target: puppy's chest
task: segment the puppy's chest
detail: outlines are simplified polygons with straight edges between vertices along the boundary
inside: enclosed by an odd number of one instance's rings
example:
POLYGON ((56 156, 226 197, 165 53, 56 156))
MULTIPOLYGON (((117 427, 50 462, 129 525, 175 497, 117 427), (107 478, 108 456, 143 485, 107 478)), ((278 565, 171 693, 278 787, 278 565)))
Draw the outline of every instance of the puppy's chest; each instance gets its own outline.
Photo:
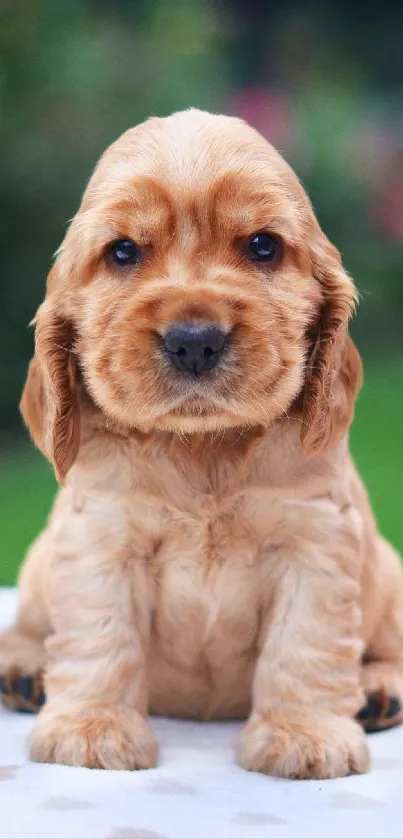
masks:
POLYGON ((261 586, 262 572, 276 537, 278 515, 272 516, 273 502, 268 493, 263 499, 244 492, 220 500, 212 494, 195 496, 185 510, 171 507, 164 512, 159 546, 150 562, 154 593, 154 626, 159 645, 175 650, 175 658, 191 659, 204 651, 210 662, 215 660, 215 650, 222 649, 223 644, 234 652, 241 653, 253 645, 258 635, 262 590, 261 586))
POLYGON ((230 509, 219 510, 213 500, 200 501, 199 515, 188 515, 171 510, 166 517, 161 543, 151 562, 151 569, 154 585, 154 619, 155 637, 159 648, 175 650, 175 659, 189 663, 203 653, 211 663, 215 658, 214 649, 220 648, 226 639, 232 650, 242 651, 255 637, 257 631, 259 598, 258 546, 255 534, 244 516, 230 509))
POLYGON ((309 500, 273 486, 253 485, 221 493, 193 491, 185 483, 176 485, 170 496, 166 491, 161 503, 156 499, 160 523, 157 547, 148 561, 154 596, 154 625, 159 644, 167 648, 167 654, 189 659, 208 649, 210 662, 222 644, 241 654, 258 642, 262 609, 266 612, 275 588, 281 581, 283 566, 298 561, 302 544, 306 550, 321 549, 337 529, 337 516, 334 505, 328 501, 309 500))

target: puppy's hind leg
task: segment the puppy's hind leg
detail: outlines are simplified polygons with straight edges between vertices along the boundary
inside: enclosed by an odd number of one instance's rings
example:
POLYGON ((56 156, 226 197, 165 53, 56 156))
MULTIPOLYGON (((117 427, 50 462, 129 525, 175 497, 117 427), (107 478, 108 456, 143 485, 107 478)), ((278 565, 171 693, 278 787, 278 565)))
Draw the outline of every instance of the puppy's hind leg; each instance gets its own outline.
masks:
POLYGON ((367 700, 366 704, 358 714, 358 719, 368 733, 389 728, 403 722, 403 572, 400 559, 394 550, 387 542, 379 538, 380 561, 385 570, 385 574, 392 574, 392 596, 385 605, 385 609, 381 622, 369 644, 362 669, 362 682, 367 700))
POLYGON ((15 624, 9 628, 0 633, 0 698, 4 705, 17 710, 26 711, 37 711, 44 701, 42 675, 45 664, 45 639, 50 632, 50 626, 45 604, 44 591, 45 576, 44 568, 48 563, 48 552, 50 548, 48 531, 44 531, 29 551, 21 572, 19 583, 19 602, 15 624))

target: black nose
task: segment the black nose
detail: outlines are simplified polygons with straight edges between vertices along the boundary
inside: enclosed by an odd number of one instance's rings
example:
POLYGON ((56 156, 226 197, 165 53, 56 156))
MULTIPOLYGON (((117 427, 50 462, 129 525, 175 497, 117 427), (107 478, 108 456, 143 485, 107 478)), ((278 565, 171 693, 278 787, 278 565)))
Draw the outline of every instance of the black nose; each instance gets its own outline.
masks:
POLYGON ((174 365, 180 372, 190 372, 196 374, 213 369, 217 364, 223 352, 226 340, 226 333, 213 323, 199 324, 182 323, 173 325, 169 328, 164 337, 164 347, 167 354, 174 365))

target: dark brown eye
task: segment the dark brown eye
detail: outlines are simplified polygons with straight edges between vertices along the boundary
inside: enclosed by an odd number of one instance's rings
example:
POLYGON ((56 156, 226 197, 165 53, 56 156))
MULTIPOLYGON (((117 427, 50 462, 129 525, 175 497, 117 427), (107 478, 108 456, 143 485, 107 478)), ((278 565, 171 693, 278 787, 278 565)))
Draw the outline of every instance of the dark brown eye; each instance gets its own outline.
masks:
POLYGON ((140 250, 136 244, 130 239, 123 239, 115 242, 110 246, 109 253, 114 263, 119 266, 135 265, 139 260, 140 256, 140 250))
POLYGON ((275 259, 279 252, 280 244, 277 238, 273 235, 267 232, 258 232, 250 238, 247 244, 247 253, 254 261, 269 262, 275 259))

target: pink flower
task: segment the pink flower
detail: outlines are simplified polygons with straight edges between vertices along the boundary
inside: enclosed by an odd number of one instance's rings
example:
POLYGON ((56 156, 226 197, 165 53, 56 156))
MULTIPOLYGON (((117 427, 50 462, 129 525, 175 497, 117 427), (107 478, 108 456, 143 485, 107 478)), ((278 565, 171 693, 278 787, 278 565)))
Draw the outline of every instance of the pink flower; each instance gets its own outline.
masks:
POLYGON ((396 175, 395 179, 389 182, 380 190, 375 204, 374 213, 374 220, 382 231, 391 239, 403 241, 403 177, 396 175))
POLYGON ((296 125, 289 105, 285 97, 278 92, 270 91, 260 88, 251 87, 238 90, 233 96, 229 103, 229 111, 234 114, 244 119, 263 134, 268 140, 281 149, 289 148, 293 145, 296 132, 296 125))
POLYGON ((397 134, 387 122, 376 122, 368 120, 356 126, 350 144, 351 161, 356 175, 362 182, 373 188, 382 185, 389 178, 396 165, 399 148, 399 140, 397 134))

